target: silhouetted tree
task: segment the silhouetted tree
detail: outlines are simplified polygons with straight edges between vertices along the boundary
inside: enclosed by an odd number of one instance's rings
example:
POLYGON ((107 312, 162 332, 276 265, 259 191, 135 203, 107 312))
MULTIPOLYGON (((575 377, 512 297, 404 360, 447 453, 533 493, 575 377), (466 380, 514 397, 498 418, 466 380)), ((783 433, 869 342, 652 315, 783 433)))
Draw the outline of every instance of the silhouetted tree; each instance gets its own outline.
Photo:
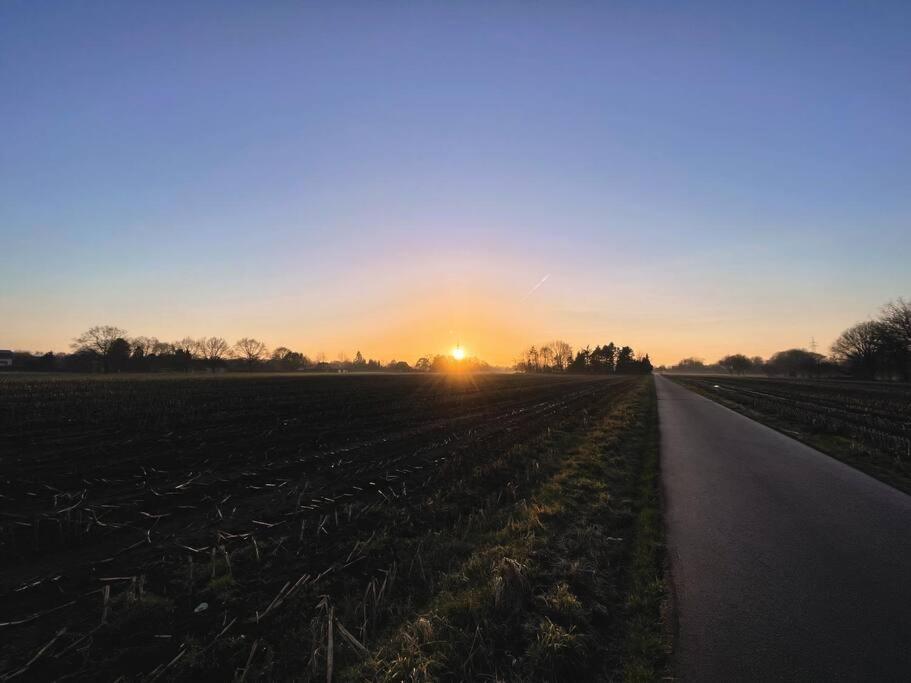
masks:
POLYGON ((595 373, 612 372, 613 368, 611 363, 610 370, 607 370, 604 358, 604 353, 600 345, 596 345, 595 349, 592 349, 589 355, 589 364, 588 366, 590 371, 595 373))
POLYGON ((609 342, 606 346, 597 346, 590 352, 589 359, 589 366, 592 372, 611 374, 615 372, 620 372, 617 368, 618 352, 616 347, 613 342, 609 342))
POLYGON ((430 372, 432 365, 430 360, 426 357, 420 357, 416 362, 414 367, 416 371, 423 372, 430 372))
POLYGON ((183 371, 188 372, 192 369, 194 360, 200 356, 199 342, 189 337, 186 337, 180 340, 170 343, 173 368, 183 371))
POLYGON ((129 363, 132 370, 138 372, 144 372, 149 370, 149 360, 146 356, 144 345, 134 345, 131 339, 131 344, 132 350, 129 363))
POLYGON ((525 353, 525 363, 528 372, 539 372, 541 368, 539 351, 533 344, 525 353))
POLYGON ((53 352, 47 352, 39 357, 35 364, 35 369, 41 371, 52 371, 56 369, 57 359, 53 352))
POLYGON ((724 357, 718 361, 718 365, 728 371, 729 373, 741 375, 750 370, 753 364, 748 357, 742 354, 733 354, 724 357))
POLYGON ((108 370, 116 372, 121 372, 127 369, 130 359, 131 350, 129 342, 122 337, 118 337, 111 344, 107 358, 108 370))
POLYGON ((63 369, 70 372, 95 372, 103 367, 102 360, 102 356, 93 350, 87 349, 80 349, 66 356, 62 364, 63 369))
POLYGON ((401 361, 392 360, 388 364, 386 369, 393 372, 407 372, 411 371, 411 368, 406 361, 401 361))
POLYGON ((617 353, 616 366, 615 370, 617 374, 627 374, 636 373, 638 369, 636 366, 633 350, 630 346, 623 346, 617 353))
POLYGON ((560 340, 555 340, 550 342, 549 346, 553 351, 553 358, 554 368, 559 371, 563 371, 568 368, 573 359, 572 352, 572 347, 564 341, 560 340))
POLYGON ((627 374, 644 374, 651 373, 653 368, 647 354, 641 358, 636 357, 632 348, 625 346, 619 350, 612 342, 592 349, 588 346, 578 351, 574 358, 569 344, 561 341, 556 341, 543 346, 539 349, 533 346, 524 352, 521 359, 515 365, 515 370, 522 372, 539 372, 543 371, 560 372, 610 374, 617 372, 623 372, 627 374))
POLYGON ((801 376, 816 376, 819 371, 819 366, 824 357, 820 354, 801 349, 790 349, 785 351, 778 352, 772 355, 765 365, 766 373, 771 374, 781 374, 794 377, 801 376))
POLYGON ((670 369, 682 372, 703 372, 707 370, 707 367, 703 359, 694 357, 688 357, 681 360, 674 366, 670 369))
POLYGON ((886 327, 882 322, 867 321, 859 323, 844 331, 833 344, 831 349, 833 355, 837 360, 846 364, 855 374, 870 379, 875 378, 881 361, 881 357, 886 346, 886 327))
POLYGON ((240 339, 235 343, 234 350, 237 355, 247 366, 251 370, 263 360, 267 353, 267 348, 265 344, 253 338, 245 338, 240 339))
POLYGON ((185 337, 182 339, 171 343, 171 347, 175 353, 180 352, 184 352, 189 358, 196 358, 200 356, 200 344, 201 342, 190 337, 185 337))
POLYGON ((586 347, 578 352, 568 368, 573 372, 585 372, 589 370, 591 352, 589 347, 586 347))
POLYGON ((276 370, 282 370, 286 369, 286 359, 290 358, 290 357, 293 352, 287 347, 279 346, 271 352, 270 363, 276 370))
POLYGON ((639 368, 639 372, 642 374, 651 374, 653 371, 653 366, 647 353, 645 356, 638 360, 639 368))
POLYGON ((893 302, 889 302, 883 309, 881 322, 883 326, 884 344, 887 352, 891 358, 891 364, 903 381, 911 381, 911 302, 900 298, 893 302))
POLYGON ((553 349, 547 344, 541 346, 539 352, 540 366, 543 371, 548 371, 552 369, 554 365, 554 354, 553 349))
POLYGON ((206 364, 212 371, 224 365, 225 361, 230 356, 230 347, 227 341, 220 337, 208 337, 200 340, 198 346, 202 358, 206 364))
POLYGON ((101 360, 105 371, 109 370, 110 352, 116 340, 126 338, 126 331, 117 327, 105 325, 93 327, 74 339, 72 347, 78 351, 96 354, 101 360))
POLYGON ((134 356, 141 358, 147 357, 155 353, 155 346, 159 343, 157 339, 153 337, 140 336, 129 340, 134 356))
POLYGON ((285 347, 279 347, 273 351, 271 358, 271 364, 276 370, 285 371, 294 371, 306 368, 310 365, 309 359, 301 353, 293 351, 285 347))
MULTIPOLYGON (((617 348, 613 342, 609 342, 606 346, 602 348, 602 353, 608 372, 619 372, 618 367, 620 363, 620 354, 622 350, 617 348)), ((632 358, 632 349, 628 347, 622 347, 628 350, 629 357, 632 358)))

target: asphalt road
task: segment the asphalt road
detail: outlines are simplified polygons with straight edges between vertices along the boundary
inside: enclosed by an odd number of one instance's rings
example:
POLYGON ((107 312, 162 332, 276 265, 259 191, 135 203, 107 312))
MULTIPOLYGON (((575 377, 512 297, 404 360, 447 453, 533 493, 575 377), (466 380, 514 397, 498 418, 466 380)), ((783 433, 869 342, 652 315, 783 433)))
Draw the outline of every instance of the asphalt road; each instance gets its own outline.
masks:
POLYGON ((813 681, 818 680, 911 681, 911 497, 807 446, 662 378, 657 376, 661 440, 662 471, 676 633, 675 676, 686 681, 813 681))

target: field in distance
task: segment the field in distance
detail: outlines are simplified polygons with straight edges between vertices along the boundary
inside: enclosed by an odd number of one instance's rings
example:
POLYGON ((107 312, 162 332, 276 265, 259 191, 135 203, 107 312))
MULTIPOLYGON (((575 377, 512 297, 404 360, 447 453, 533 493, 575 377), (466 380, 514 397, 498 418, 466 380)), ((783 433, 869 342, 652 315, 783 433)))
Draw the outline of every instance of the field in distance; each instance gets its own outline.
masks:
POLYGON ((534 675, 612 677, 622 670, 647 678, 661 656, 656 614, 661 590, 657 504, 654 394, 647 377, 471 376, 260 376, 224 377, 99 378, 7 376, 0 381, 0 673, 52 679, 69 674, 152 680, 158 678, 398 679, 469 678, 485 675, 524 678, 534 675))
POLYGON ((812 445, 893 486, 911 494, 911 384, 897 383, 747 377, 707 376, 703 377, 667 375, 680 383, 812 445))

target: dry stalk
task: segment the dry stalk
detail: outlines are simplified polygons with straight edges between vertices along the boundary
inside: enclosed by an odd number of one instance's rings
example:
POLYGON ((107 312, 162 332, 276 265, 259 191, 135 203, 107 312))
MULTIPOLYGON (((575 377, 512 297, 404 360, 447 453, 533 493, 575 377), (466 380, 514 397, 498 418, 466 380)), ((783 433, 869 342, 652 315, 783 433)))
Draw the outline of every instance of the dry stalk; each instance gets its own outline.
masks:
POLYGON ((326 677, 327 683, 331 683, 333 678, 334 656, 334 640, 333 633, 334 611, 334 607, 330 607, 328 620, 327 643, 327 662, 326 677))
POLYGON ((242 674, 239 680, 242 683, 246 678, 251 666, 254 657, 260 643, 260 639, 257 639, 253 644, 250 651, 249 655, 242 674))
POLYGON ((365 658, 369 656, 369 652, 365 646, 360 642, 343 626, 341 622, 336 619, 333 621, 339 632, 360 655, 365 658))
POLYGON ((103 601, 103 610, 101 620, 101 624, 106 624, 108 616, 109 609, 110 591, 110 584, 106 584, 102 589, 103 601))
POLYGON ((177 655, 164 666, 164 667, 157 671, 157 672, 153 678, 151 678, 150 683, 154 683, 156 681, 182 657, 186 652, 185 646, 181 646, 181 648, 177 655))

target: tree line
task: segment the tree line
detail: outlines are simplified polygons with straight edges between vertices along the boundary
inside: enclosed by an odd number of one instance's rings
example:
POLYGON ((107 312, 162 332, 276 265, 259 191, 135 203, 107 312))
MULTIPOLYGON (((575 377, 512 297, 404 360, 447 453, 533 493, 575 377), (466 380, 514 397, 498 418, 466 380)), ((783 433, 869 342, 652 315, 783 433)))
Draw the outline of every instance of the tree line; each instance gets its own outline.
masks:
POLYGON ((630 346, 619 347, 612 342, 602 346, 597 346, 593 349, 589 346, 576 352, 575 357, 571 346, 563 340, 556 340, 537 346, 532 346, 522 352, 521 358, 515 364, 514 369, 519 372, 534 373, 579 373, 602 374, 650 374, 653 368, 648 353, 638 357, 630 346))
POLYGON ((277 372, 311 371, 316 372, 449 372, 457 369, 468 372, 489 371, 490 366, 475 358, 467 358, 460 361, 439 355, 429 355, 421 358, 412 366, 404 361, 393 360, 386 363, 363 356, 358 349, 352 359, 342 352, 331 362, 321 352, 313 358, 283 346, 270 350, 265 343, 254 338, 244 337, 231 344, 222 337, 185 338, 167 343, 155 337, 129 337, 126 330, 110 325, 93 326, 73 340, 71 352, 34 354, 26 351, 15 351, 13 365, 15 369, 32 371, 111 372, 272 371, 277 372))
POLYGON ((703 374, 708 373, 726 373, 734 375, 754 374, 779 375, 798 377, 823 376, 831 374, 837 370, 836 366, 826 359, 824 355, 803 349, 795 348, 775 353, 767 360, 757 356, 749 357, 743 354, 733 354, 725 356, 714 363, 706 363, 702 358, 694 357, 685 358, 670 367, 659 366, 658 372, 703 374))
POLYGON ((798 377, 850 377, 869 380, 881 379, 911 381, 911 302, 900 298, 883 306, 878 317, 872 320, 856 323, 841 333, 831 346, 829 356, 800 348, 789 349, 774 354, 767 360, 742 354, 734 354, 723 357, 714 364, 707 364, 700 358, 687 358, 668 368, 658 368, 671 372, 727 372, 731 374, 745 374, 749 373, 798 377))

